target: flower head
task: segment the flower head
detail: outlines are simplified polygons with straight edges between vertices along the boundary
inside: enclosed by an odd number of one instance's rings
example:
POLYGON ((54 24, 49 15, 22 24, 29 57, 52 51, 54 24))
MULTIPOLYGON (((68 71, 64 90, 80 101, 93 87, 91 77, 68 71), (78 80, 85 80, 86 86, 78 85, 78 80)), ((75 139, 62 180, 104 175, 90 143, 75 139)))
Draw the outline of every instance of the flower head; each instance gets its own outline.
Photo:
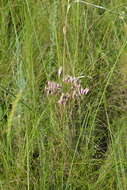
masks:
MULTIPOLYGON (((46 85, 45 90, 48 96, 50 94, 54 95, 58 95, 59 98, 58 103, 58 104, 62 105, 66 105, 68 101, 75 100, 79 98, 84 95, 88 94, 89 90, 89 88, 85 88, 85 89, 83 88, 80 82, 80 79, 84 77, 84 76, 77 77, 69 76, 69 75, 64 78, 62 83, 60 84, 53 81, 48 81, 47 83, 47 87, 46 85), (66 92, 65 93, 64 87, 64 83, 66 83, 65 88, 66 88, 66 92), (67 88, 66 86, 67 84, 67 88)), ((60 67, 58 71, 58 75, 60 78, 62 71, 62 67, 60 67)))
POLYGON ((46 85, 45 89, 47 93, 47 95, 50 94, 54 94, 59 92, 61 88, 61 85, 55 82, 49 81, 48 80, 47 87, 46 85))
POLYGON ((81 88, 80 93, 81 95, 85 95, 84 94, 86 95, 89 91, 89 88, 84 88, 86 89, 81 88))

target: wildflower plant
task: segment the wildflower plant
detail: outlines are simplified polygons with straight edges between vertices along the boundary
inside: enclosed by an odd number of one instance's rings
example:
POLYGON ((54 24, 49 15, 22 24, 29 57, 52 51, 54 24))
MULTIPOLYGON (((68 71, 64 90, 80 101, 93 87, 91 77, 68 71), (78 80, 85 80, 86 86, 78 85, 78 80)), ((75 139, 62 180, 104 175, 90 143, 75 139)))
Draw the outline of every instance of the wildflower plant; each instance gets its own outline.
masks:
MULTIPOLYGON (((64 106, 68 104, 69 102, 77 100, 80 100, 83 96, 88 94, 89 90, 89 88, 83 88, 81 84, 81 78, 85 77, 84 76, 78 77, 74 77, 69 75, 67 76, 66 76, 58 83, 54 81, 48 81, 46 86, 45 87, 45 91, 47 96, 50 96, 57 97, 57 103, 64 106)), ((61 67, 58 72, 58 75, 60 78, 61 74, 61 67)))

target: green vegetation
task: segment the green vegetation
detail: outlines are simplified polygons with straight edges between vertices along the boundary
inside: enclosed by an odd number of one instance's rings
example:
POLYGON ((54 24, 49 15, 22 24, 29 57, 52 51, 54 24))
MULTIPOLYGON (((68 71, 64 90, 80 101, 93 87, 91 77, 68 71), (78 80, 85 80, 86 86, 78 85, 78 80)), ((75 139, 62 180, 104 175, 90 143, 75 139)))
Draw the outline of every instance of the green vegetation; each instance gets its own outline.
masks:
POLYGON ((126 140, 127 130, 127 118, 126 114, 127 108, 127 7, 126 0, 112 0, 108 1, 96 0, 92 1, 88 0, 86 5, 85 1, 63 0, 1 0, 0 3, 0 189, 3 190, 33 190, 117 190, 127 190, 127 144, 126 140), (81 80, 81 85, 85 88, 89 88, 90 92, 77 101, 73 101, 69 104, 64 106, 58 104, 55 96, 47 96, 45 92, 45 86, 49 80, 59 83, 61 80, 57 74, 58 69, 63 66, 63 76, 69 75, 74 77, 85 76, 81 80))

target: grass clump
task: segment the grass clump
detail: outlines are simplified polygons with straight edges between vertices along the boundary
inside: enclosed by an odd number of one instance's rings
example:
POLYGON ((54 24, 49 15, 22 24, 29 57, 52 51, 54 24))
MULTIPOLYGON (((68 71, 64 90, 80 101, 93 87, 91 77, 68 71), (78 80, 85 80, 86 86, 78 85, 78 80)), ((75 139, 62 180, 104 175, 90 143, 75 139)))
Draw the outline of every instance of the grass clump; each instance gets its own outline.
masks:
POLYGON ((0 34, 0 124, 0 189, 43 189, 48 190, 52 189, 69 190, 86 189, 90 190, 94 189, 117 190, 127 190, 126 175, 126 123, 126 83, 127 79, 126 72, 126 50, 127 46, 126 39, 126 1, 124 0, 103 2, 98 0, 94 2, 78 1, 34 1, 28 0, 22 1, 19 0, 15 1, 1 1, 0 34), (60 89, 60 94, 51 96, 47 96, 46 89, 53 92, 56 87, 60 89), (76 84, 71 92, 72 84, 77 80, 77 76, 82 76, 80 87, 76 84), (62 68, 61 79, 58 75, 58 68, 62 68), (63 98, 66 93, 66 100, 73 99, 73 101, 67 101, 63 98), (65 84, 65 79, 70 80, 70 83, 65 84), (50 81, 50 86, 46 87, 48 81, 50 81), (75 90, 74 99, 72 97, 75 90), (69 75, 69 79, 65 78, 69 75))

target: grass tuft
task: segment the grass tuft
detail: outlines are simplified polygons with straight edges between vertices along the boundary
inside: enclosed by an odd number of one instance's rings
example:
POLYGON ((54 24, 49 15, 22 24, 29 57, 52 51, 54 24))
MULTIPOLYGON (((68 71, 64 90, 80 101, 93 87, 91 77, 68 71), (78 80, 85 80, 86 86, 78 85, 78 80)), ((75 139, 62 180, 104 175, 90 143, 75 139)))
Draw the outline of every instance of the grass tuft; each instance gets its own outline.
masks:
MULTIPOLYGON (((127 43, 126 37, 127 31, 127 9, 125 0, 105 1, 71 1, 60 1, 40 0, 36 1, 26 0, 8 1, 2 0, 0 8, 0 98, 0 188, 3 190, 19 189, 68 190, 92 190, 96 189, 101 190, 127 190, 127 170, 126 157, 127 153, 126 140, 126 129, 127 121, 126 117, 127 103, 127 99, 126 95, 127 91, 127 68, 126 55, 127 43), (69 75, 71 79, 82 76, 81 80, 82 93, 87 94, 63 106, 58 104, 58 99, 57 95, 48 97, 45 90, 48 81, 55 81, 54 85, 63 84, 63 80, 69 75), (58 68, 63 68, 61 74, 61 79, 58 75, 58 68), (84 90, 89 89, 88 95, 84 90)), ((67 92, 71 89, 71 85, 63 85, 64 91, 67 92)))

